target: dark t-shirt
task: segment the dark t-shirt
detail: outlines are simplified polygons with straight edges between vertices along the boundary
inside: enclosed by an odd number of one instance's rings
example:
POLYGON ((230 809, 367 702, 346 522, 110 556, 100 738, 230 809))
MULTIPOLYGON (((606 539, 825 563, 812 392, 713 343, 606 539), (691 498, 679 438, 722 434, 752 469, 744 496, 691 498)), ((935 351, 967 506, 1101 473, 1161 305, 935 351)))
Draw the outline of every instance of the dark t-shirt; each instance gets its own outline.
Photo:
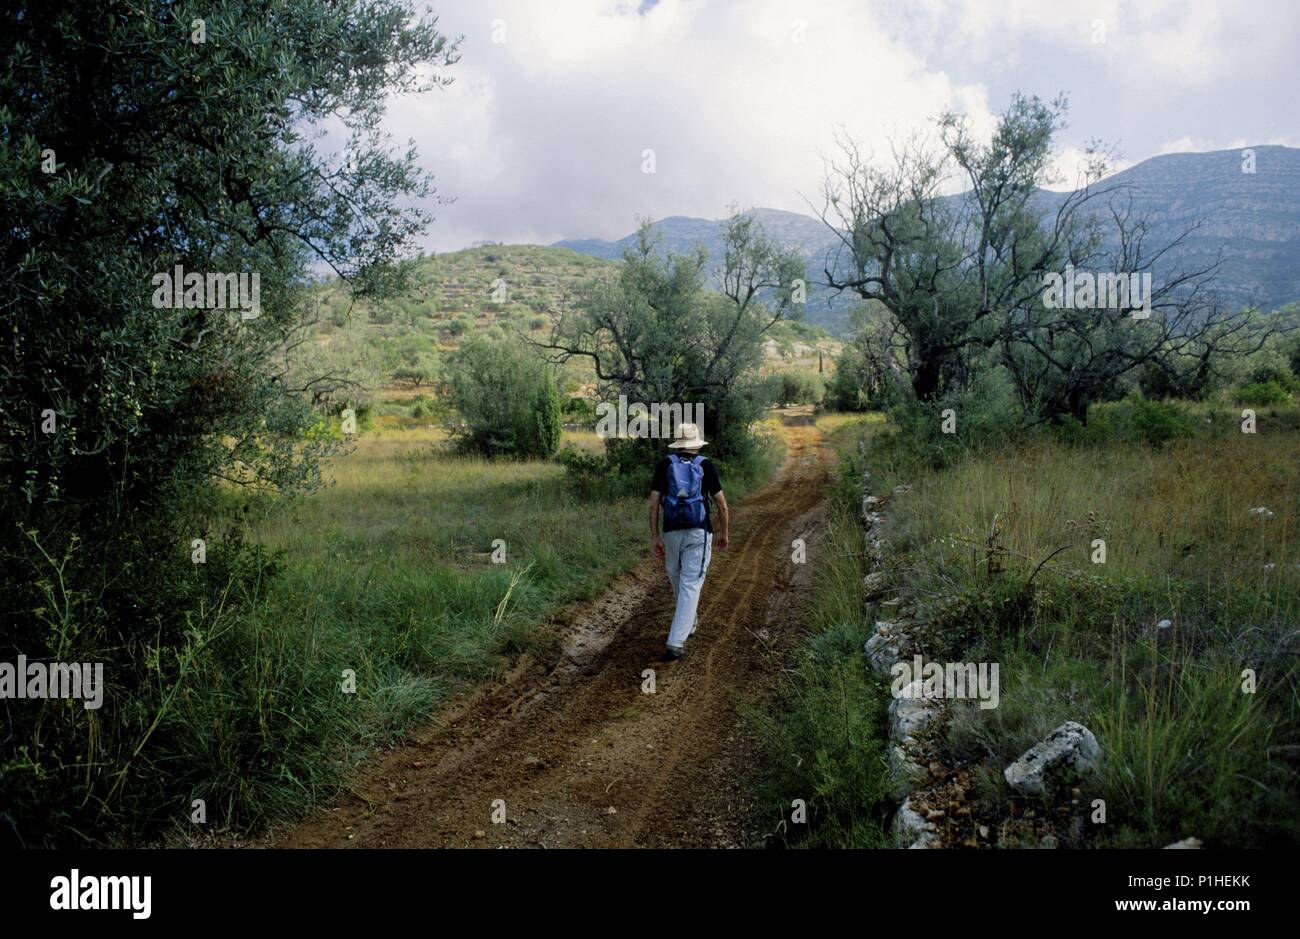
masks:
MULTIPOLYGON (((706 516, 703 528, 712 533, 710 510, 711 497, 722 490, 722 486, 717 468, 708 458, 704 458, 700 466, 703 472, 702 489, 705 496, 704 501, 706 516)), ((650 490, 659 492, 661 497, 666 496, 668 489, 668 468, 670 460, 678 458, 670 455, 663 458, 656 464, 651 484, 650 490)), ((662 528, 665 532, 691 526, 668 523, 665 518, 662 528)))

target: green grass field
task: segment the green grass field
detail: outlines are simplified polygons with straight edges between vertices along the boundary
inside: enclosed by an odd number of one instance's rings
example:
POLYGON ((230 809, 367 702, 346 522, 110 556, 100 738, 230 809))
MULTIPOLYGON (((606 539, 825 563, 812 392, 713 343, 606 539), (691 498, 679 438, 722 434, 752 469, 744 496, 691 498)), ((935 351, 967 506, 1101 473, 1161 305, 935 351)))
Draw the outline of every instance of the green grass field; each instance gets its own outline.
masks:
MULTIPOLYGON (((1011 794, 1001 770, 1064 720, 1078 720, 1094 731, 1104 752, 1103 766, 1081 797, 1105 801, 1106 821, 1086 828, 1076 844, 1159 847, 1192 835, 1210 846, 1295 845, 1300 832, 1296 758, 1300 736, 1297 624, 1300 620, 1300 441, 1292 414, 1277 414, 1267 433, 1243 435, 1231 423, 1153 447, 1126 440, 1093 439, 1084 446, 1047 433, 998 451, 972 452, 944 470, 926 469, 907 456, 906 440, 876 445, 885 424, 878 418, 825 418, 822 424, 843 456, 853 455, 864 432, 875 493, 905 482, 914 488, 888 507, 892 582, 934 628, 929 656, 940 661, 999 662, 1001 705, 988 711, 959 700, 941 743, 947 761, 977 767, 979 805, 987 817, 1008 818, 1011 794)), ((823 634, 848 631, 877 614, 859 599, 859 580, 827 571, 818 598, 823 634)), ((856 814, 835 808, 843 787, 862 786, 850 773, 827 778, 824 801, 840 828, 852 828, 856 814)), ((998 843, 1012 847, 1022 840, 1017 824, 1008 824, 998 843)), ((835 843, 879 843, 870 826, 864 836, 835 843)))
POLYGON ((1300 720, 1297 704, 1296 631, 1300 602, 1300 435, 1227 435, 1174 442, 1157 451, 1125 444, 1075 449, 1042 440, 965 462, 949 471, 922 477, 893 513, 902 549, 897 576, 917 603, 944 626, 939 659, 1001 662, 1003 703, 995 710, 959 706, 947 738, 953 755, 983 762, 983 799, 995 810, 1008 798, 999 771, 1052 728, 1073 718, 1095 731, 1106 758, 1090 797, 1106 800, 1107 822, 1087 832, 1100 844, 1160 846, 1191 835, 1219 846, 1294 842, 1298 833, 1294 752, 1300 720), (1258 681, 1252 691, 1245 670, 1258 681))
POLYGON ((543 649, 557 637, 542 624, 564 604, 590 596, 637 559, 644 542, 641 498, 587 505, 566 491, 562 467, 550 461, 494 462, 451 454, 440 430, 380 431, 359 438, 353 451, 331 462, 324 491, 284 506, 268 505, 253 525, 253 539, 279 555, 283 570, 246 608, 191 678, 191 692, 168 719, 179 729, 199 724, 223 729, 182 744, 197 797, 222 807, 215 815, 238 829, 288 817, 335 794, 362 758, 432 712, 448 696, 504 668, 521 651, 543 649), (349 674, 355 676, 355 693, 342 690, 349 674))

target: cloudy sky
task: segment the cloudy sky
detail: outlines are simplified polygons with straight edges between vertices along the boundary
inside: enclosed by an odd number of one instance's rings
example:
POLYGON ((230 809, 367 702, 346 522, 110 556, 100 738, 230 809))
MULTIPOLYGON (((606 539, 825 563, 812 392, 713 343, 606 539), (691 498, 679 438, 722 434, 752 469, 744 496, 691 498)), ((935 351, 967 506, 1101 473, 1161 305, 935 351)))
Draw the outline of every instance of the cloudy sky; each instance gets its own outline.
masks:
POLYGON ((871 153, 887 154, 888 140, 928 128, 934 115, 949 108, 968 113, 983 128, 1016 90, 1050 98, 1063 91, 1070 95, 1070 126, 1060 138, 1062 171, 1072 174, 1077 150, 1096 137, 1117 146, 1125 166, 1164 152, 1212 150, 1270 143, 1299 146, 1300 2, 1281 0, 737 0, 432 0, 444 32, 464 36, 451 87, 391 102, 387 126, 397 142, 413 139, 441 194, 456 201, 439 207, 424 246, 433 251, 455 250, 478 240, 546 244, 562 238, 624 236, 640 217, 723 216, 731 204, 808 211, 807 199, 817 202, 826 158, 834 155, 837 130, 871 153), (643 172, 646 150, 653 151, 654 173, 643 172))

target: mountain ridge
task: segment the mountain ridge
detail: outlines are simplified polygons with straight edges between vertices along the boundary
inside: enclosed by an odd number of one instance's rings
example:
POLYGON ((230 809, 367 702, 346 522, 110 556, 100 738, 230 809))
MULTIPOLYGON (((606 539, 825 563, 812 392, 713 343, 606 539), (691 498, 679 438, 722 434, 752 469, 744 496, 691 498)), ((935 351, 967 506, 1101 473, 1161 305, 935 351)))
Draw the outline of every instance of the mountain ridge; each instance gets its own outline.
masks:
MULTIPOLYGON (((1199 219, 1200 225, 1181 245, 1181 261, 1190 268, 1211 263, 1223 252, 1218 285, 1229 301, 1272 309, 1300 298, 1300 149, 1273 144, 1213 151, 1160 154, 1106 177, 1099 186, 1124 185, 1133 195, 1133 210, 1150 216, 1153 236, 1160 242, 1171 240, 1199 219), (1247 172, 1247 151, 1254 153, 1254 173, 1247 172)), ((810 279, 819 278, 827 253, 838 244, 838 236, 814 215, 756 206, 749 210, 778 243, 797 250, 809 260, 810 279)), ((712 259, 718 256, 724 221, 677 215, 653 222, 652 230, 661 240, 661 250, 682 253, 702 243, 712 259)), ((809 321, 843 335, 856 298, 821 287, 810 290, 806 314, 809 321)), ((634 232, 615 241, 595 238, 563 239, 552 244, 606 260, 618 260, 637 240, 634 232)), ((1069 195, 1069 191, 1041 190, 1045 209, 1050 212, 1069 195)), ((945 198, 963 200, 967 192, 945 198)))

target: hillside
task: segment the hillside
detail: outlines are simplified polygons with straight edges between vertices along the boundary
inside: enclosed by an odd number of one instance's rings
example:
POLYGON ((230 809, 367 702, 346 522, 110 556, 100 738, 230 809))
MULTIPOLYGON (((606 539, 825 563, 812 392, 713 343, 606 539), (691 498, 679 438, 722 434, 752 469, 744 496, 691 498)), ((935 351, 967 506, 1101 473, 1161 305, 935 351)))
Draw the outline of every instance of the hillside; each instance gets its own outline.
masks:
MULTIPOLYGON (((1277 146, 1256 146, 1256 173, 1243 173, 1241 150, 1161 155, 1105 179, 1102 185, 1120 187, 1132 195, 1132 210, 1150 217, 1155 241, 1169 241, 1199 219, 1203 224, 1185 243, 1183 261, 1188 268, 1210 263, 1221 249, 1220 289, 1237 304, 1256 303, 1268 310, 1300 298, 1300 149, 1277 146)), ((778 243, 796 249, 808 259, 810 276, 817 277, 839 241, 818 218, 791 212, 760 208, 751 210, 778 243)), ((664 219, 652 226, 666 250, 681 252, 702 244, 712 257, 719 256, 723 221, 676 216, 664 219)), ((854 298, 835 295, 823 288, 810 291, 806 318, 836 334, 844 333, 854 298)), ((636 239, 635 233, 615 241, 584 239, 559 241, 556 245, 606 260, 619 257, 636 239)), ((1044 211, 1055 211, 1065 194, 1043 191, 1044 211)))
POLYGON ((1111 177, 1108 182, 1132 187, 1134 209, 1151 217, 1155 239, 1168 240, 1200 220, 1200 228, 1185 241, 1186 264, 1210 263, 1221 248, 1224 261, 1219 278, 1224 293, 1242 303, 1256 300, 1267 310, 1300 298, 1300 149, 1277 146, 1254 146, 1256 161, 1254 174, 1244 173, 1241 149, 1156 156, 1111 177))
POLYGON ((567 249, 524 245, 487 245, 410 261, 412 287, 399 297, 364 307, 371 325, 395 324, 420 327, 453 337, 473 327, 512 322, 527 322, 572 306, 584 285, 614 273, 613 264, 567 249))
MULTIPOLYGON (((545 337, 555 317, 572 308, 590 284, 616 275, 618 264, 565 248, 530 245, 486 245, 410 261, 411 287, 401 295, 381 302, 359 302, 354 305, 336 280, 321 285, 316 296, 319 324, 316 340, 324 356, 332 356, 340 367, 377 397, 392 399, 431 393, 430 381, 437 360, 455 349, 463 337, 494 327, 545 337)), ((841 345, 820 329, 800 323, 782 324, 770 331, 764 354, 769 368, 818 368, 820 350, 828 366, 841 345)), ((561 371, 560 387, 567 394, 591 394, 594 378, 588 362, 574 359, 561 371)))

